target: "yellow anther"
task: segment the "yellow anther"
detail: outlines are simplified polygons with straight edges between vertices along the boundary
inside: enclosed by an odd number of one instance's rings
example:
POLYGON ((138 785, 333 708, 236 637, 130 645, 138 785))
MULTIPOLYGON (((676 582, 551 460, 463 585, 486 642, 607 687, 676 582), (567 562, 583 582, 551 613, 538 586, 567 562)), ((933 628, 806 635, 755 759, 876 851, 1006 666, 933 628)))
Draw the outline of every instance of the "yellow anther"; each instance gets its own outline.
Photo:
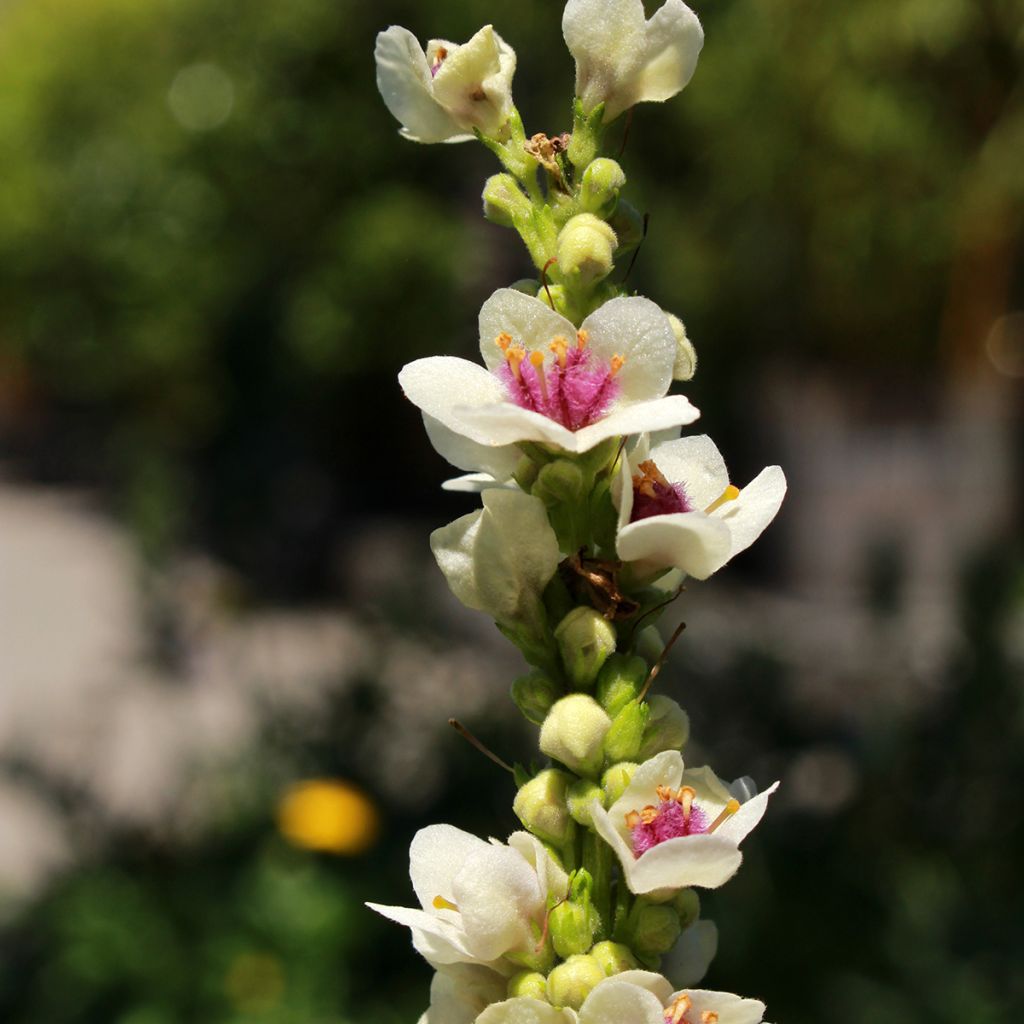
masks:
POLYGON ((535 370, 544 402, 546 403, 548 399, 548 391, 543 367, 544 361, 544 356, 541 351, 536 350, 530 353, 529 360, 535 370))
POLYGON ((625 363, 625 358, 619 354, 614 354, 610 363, 610 372, 613 377, 621 370, 625 363))
POLYGON ((434 61, 431 66, 432 73, 436 73, 448 55, 448 50, 444 47, 439 47, 436 52, 434 61))
POLYGON ((579 348, 581 349, 585 348, 589 340, 589 333, 584 328, 577 331, 577 343, 579 348))
POLYGON ((661 785, 655 789, 660 800, 667 802, 674 799, 674 792, 669 786, 661 785))
POLYGON ((552 341, 549 346, 550 351, 554 353, 560 366, 564 370, 566 367, 568 344, 567 340, 561 336, 557 336, 552 341))
POLYGON ((716 1024, 719 1020, 719 1016, 717 1012, 709 1010, 701 1012, 701 1020, 702 1024, 716 1024))
POLYGON ((726 503, 738 498, 740 494, 740 489, 731 484, 726 487, 721 495, 704 510, 706 514, 710 514, 726 503))
POLYGON ((439 895, 438 895, 433 898, 432 904, 435 909, 442 910, 448 910, 458 912, 458 907, 452 902, 439 895))
POLYGON ((506 352, 512 343, 513 339, 509 333, 505 332, 501 332, 495 339, 495 343, 502 352, 506 352))
POLYGON ((514 345, 510 345, 505 352, 505 357, 513 374, 517 380, 521 380, 520 364, 526 359, 526 350, 520 346, 514 345))
POLYGON ((632 479, 634 490, 649 498, 655 498, 659 487, 666 489, 670 487, 669 483, 652 460, 645 460, 639 464, 640 474, 634 475, 632 479))
POLYGON ((683 786, 677 792, 675 797, 677 802, 681 804, 685 821, 689 819, 693 802, 696 796, 695 790, 691 787, 687 786, 683 786))
POLYGON ((708 828, 708 834, 716 830, 721 824, 738 811, 740 805, 739 801, 734 798, 729 800, 726 805, 716 819, 712 822, 708 828))
POLYGON ((647 805, 639 812, 641 820, 644 824, 651 824, 658 818, 658 809, 651 805, 647 805))
POLYGON ((692 1005, 692 1001, 688 995, 682 994, 676 998, 673 1002, 666 1010, 664 1016, 666 1024, 680 1024, 692 1005))
POLYGON ((627 813, 625 817, 626 824, 629 829, 633 829, 637 827, 641 824, 641 814, 634 810, 627 813))

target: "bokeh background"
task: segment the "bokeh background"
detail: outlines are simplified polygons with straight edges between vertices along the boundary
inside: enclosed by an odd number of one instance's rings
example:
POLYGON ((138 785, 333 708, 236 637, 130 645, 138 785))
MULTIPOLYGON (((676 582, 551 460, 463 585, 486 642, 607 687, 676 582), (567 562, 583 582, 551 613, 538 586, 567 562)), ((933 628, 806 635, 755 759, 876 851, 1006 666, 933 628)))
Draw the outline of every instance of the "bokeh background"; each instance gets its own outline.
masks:
MULTIPOLYGON (((446 471, 394 381, 403 361, 441 351, 473 356, 476 312, 487 294, 528 270, 513 236, 480 220, 478 192, 493 163, 481 146, 423 147, 401 141, 373 86, 373 34, 392 23, 460 41, 491 21, 520 54, 515 93, 529 131, 565 130, 573 75, 554 1, 288 0, 5 0, 0 11, 0 1014, 6 1024, 396 1024, 418 1018, 430 977, 400 929, 369 914, 361 901, 408 902, 407 843, 417 827, 441 819, 485 835, 512 831, 511 781, 446 729, 453 713, 508 759, 528 757, 532 742, 505 696, 519 665, 489 623, 459 608, 428 558, 427 532, 471 507, 436 487, 446 471)), ((638 108, 623 159, 635 204, 653 215, 630 285, 684 317, 701 359, 690 393, 741 483, 772 461, 790 476, 788 504, 762 541, 712 581, 690 588, 674 613, 689 625, 662 680, 695 722, 689 759, 783 785, 734 882, 704 900, 723 937, 707 984, 762 997, 786 1024, 996 1024, 1024 1016, 1021 782, 1024 778, 1021 412, 1024 375, 1024 4, 1019 0, 702 0, 707 43, 692 85, 671 104, 638 108)))

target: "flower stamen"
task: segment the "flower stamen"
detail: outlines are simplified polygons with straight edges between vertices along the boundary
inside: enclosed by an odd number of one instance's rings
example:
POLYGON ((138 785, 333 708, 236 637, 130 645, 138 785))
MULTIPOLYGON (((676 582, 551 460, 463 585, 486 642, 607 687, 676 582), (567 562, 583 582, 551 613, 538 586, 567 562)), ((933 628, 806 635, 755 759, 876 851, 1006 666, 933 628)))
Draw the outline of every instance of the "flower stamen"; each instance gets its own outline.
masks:
POLYGON ((558 364, 563 371, 566 369, 567 361, 568 342, 563 336, 556 336, 549 345, 549 350, 555 354, 558 364))
POLYGON ((577 340, 578 348, 582 350, 587 346, 589 339, 589 332, 584 329, 577 330, 577 340))
POLYGON ((509 345, 505 352, 505 358, 516 381, 522 383, 522 377, 520 366, 527 356, 525 349, 517 345, 509 345))
POLYGON ((549 398, 547 384, 543 367, 544 359, 543 352, 536 350, 530 354, 529 359, 535 371, 544 404, 547 405, 549 398))
POLYGON ((676 998, 670 1006, 665 1010, 664 1017, 666 1024, 681 1024, 686 1014, 690 1009, 692 1005, 692 1001, 688 995, 682 994, 676 998))
POLYGON ((512 336, 506 332, 501 332, 495 339, 496 346, 504 353, 507 351, 513 340, 512 336))
POLYGON ((435 59, 430 68, 432 78, 436 76, 448 54, 446 47, 439 47, 435 55, 435 59))
POLYGON ((625 357, 619 354, 614 354, 610 362, 610 374, 612 377, 616 376, 625 364, 625 357))
POLYGON ((717 499, 704 509, 705 514, 710 514, 728 502, 737 499, 740 494, 740 489, 730 483, 717 499))
POLYGON ((682 806, 684 822, 689 823, 693 802, 696 796, 696 792, 692 787, 684 786, 679 789, 675 798, 678 803, 682 806))
POLYGON ((738 811, 740 806, 740 802, 733 797, 726 805, 718 816, 708 827, 707 832, 712 833, 730 817, 738 811))
POLYGON ((701 1024, 716 1024, 719 1020, 719 1016, 717 1012, 709 1010, 701 1012, 701 1024))
POLYGON ((433 898, 432 905, 435 909, 442 910, 448 910, 456 912, 460 912, 456 904, 440 895, 438 895, 433 898))

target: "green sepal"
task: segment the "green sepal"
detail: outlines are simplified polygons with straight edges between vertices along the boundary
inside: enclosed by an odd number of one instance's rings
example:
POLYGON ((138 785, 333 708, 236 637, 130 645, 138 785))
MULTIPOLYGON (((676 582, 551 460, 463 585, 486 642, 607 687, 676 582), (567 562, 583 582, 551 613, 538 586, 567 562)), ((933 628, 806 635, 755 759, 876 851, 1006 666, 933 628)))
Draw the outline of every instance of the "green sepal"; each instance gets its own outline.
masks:
POLYGON ((568 159, 580 171, 584 170, 599 154, 603 129, 605 107, 604 103, 598 104, 589 115, 585 113, 581 99, 577 97, 573 103, 573 129, 567 152, 568 159))

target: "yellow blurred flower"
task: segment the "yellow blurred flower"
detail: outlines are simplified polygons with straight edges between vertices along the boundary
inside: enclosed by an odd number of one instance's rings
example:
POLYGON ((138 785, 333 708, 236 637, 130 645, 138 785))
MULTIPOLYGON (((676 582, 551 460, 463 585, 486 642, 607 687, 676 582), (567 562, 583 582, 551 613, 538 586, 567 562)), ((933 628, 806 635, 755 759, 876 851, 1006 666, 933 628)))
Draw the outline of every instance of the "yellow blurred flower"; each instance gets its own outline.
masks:
POLYGON ((343 780, 313 779, 294 784, 284 792, 279 802, 277 818, 280 831, 291 843, 304 848, 343 855, 356 855, 370 848, 378 837, 380 821, 376 807, 362 791, 352 784, 343 780))

